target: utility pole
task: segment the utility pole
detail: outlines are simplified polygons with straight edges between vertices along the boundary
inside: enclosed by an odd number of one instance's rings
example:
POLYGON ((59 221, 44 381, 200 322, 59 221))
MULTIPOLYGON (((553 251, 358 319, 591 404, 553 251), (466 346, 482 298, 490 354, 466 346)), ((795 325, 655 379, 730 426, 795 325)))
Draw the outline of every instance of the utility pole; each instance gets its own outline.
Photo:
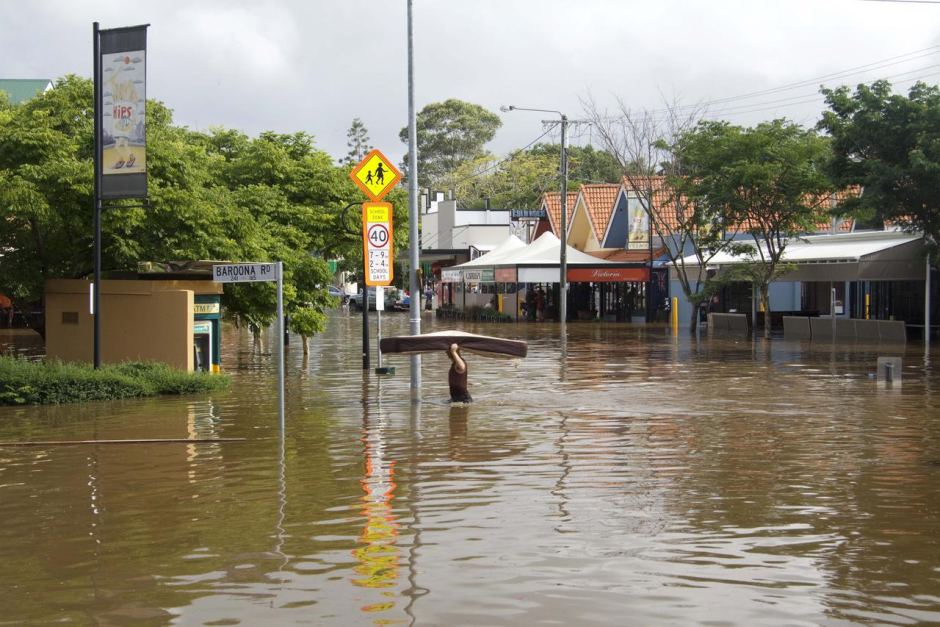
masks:
MULTIPOLYGON (((409 282, 410 290, 410 331, 413 336, 421 334, 420 303, 420 289, 417 272, 419 267, 418 193, 417 146, 415 102, 414 59, 413 14, 413 0, 408 0, 407 5, 408 105, 408 126, 409 148, 408 178, 409 200, 409 234, 410 256, 409 282)), ((421 374, 421 356, 416 354, 411 356, 410 388, 412 401, 420 400, 421 374)))
POLYGON ((566 115, 561 114, 561 146, 560 167, 561 189, 561 216, 560 225, 561 231, 560 244, 560 321, 561 327, 560 332, 562 337, 566 337, 567 303, 567 203, 568 164, 567 147, 567 131, 568 119, 566 115))
MULTIPOLYGON (((569 122, 568 117, 560 111, 531 108, 526 108, 510 105, 501 107, 501 111, 508 112, 517 110, 550 113, 554 113, 560 116, 561 138, 560 163, 560 173, 561 207, 559 268, 560 272, 559 283, 559 291, 560 301, 559 305, 560 335, 563 341, 566 337, 567 303, 567 192, 568 173, 567 128, 569 122)), ((554 122, 543 120, 543 123, 554 122)))

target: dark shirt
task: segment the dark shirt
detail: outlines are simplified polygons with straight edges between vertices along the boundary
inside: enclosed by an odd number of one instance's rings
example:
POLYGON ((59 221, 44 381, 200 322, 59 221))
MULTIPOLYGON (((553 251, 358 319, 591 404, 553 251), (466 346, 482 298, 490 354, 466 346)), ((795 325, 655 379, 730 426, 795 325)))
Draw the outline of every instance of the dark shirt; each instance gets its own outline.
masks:
POLYGON ((463 374, 457 371, 455 365, 452 364, 449 370, 448 377, 451 400, 453 402, 471 402, 472 399, 468 391, 468 369, 465 367, 463 374))

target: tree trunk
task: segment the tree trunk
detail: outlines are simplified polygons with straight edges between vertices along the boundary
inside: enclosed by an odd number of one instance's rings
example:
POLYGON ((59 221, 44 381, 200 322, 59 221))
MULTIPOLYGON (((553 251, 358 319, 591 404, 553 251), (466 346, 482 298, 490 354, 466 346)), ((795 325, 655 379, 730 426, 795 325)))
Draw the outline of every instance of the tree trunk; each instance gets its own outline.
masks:
POLYGON ((764 283, 759 286, 761 302, 764 308, 764 324, 763 335, 765 339, 770 339, 771 335, 770 305, 769 302, 769 284, 764 283))
POLYGON ((308 336, 301 334, 302 344, 303 350, 303 354, 305 358, 309 355, 308 336))
POLYGON ((692 314, 690 324, 690 330, 691 334, 695 334, 697 330, 699 322, 699 307, 693 306, 692 310, 692 314))

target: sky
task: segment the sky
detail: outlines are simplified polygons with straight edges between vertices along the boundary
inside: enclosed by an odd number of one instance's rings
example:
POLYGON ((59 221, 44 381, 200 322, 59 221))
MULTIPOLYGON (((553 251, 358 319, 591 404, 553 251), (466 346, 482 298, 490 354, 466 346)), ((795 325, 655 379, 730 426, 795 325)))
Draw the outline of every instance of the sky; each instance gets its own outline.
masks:
MULTIPOLYGON (((503 125, 487 148, 501 156, 530 143, 543 133, 542 120, 557 116, 519 111, 500 113, 502 104, 562 111, 572 119, 585 118, 584 102, 592 100, 601 111, 616 112, 621 102, 635 110, 657 110, 669 101, 684 106, 705 106, 709 116, 747 125, 782 116, 812 126, 824 107, 818 85, 837 86, 887 78, 902 91, 916 79, 940 83, 940 3, 850 0, 413 0, 416 109, 451 97, 478 104, 500 115, 503 125)), ((407 0, 207 0, 124 2, 77 0, 0 0, 0 78, 57 78, 69 73, 92 76, 92 23, 97 20, 103 29, 148 23, 147 94, 172 108, 175 122, 201 131, 217 125, 254 134, 264 131, 311 133, 319 147, 339 159, 347 153, 346 133, 354 116, 365 122, 372 144, 397 161, 407 149, 398 136, 408 117, 407 38, 407 0)), ((590 126, 573 126, 572 145, 592 143, 590 126)), ((555 130, 543 140, 558 140, 555 130)))

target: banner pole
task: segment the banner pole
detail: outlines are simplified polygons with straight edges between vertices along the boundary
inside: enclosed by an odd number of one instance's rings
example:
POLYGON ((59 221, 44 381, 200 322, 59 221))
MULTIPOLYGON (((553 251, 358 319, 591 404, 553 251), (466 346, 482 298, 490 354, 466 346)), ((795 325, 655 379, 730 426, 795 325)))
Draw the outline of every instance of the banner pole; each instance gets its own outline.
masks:
POLYGON ((101 201, 100 194, 101 172, 101 82, 99 22, 93 22, 93 67, 94 101, 93 111, 94 153, 93 161, 94 167, 93 198, 94 263, 93 294, 92 300, 93 310, 93 365, 96 370, 101 364, 100 338, 101 332, 101 312, 100 303, 101 281, 101 201))
POLYGON ((283 298, 283 262, 277 261, 277 309, 278 331, 276 337, 279 348, 278 353, 278 375, 279 397, 279 421, 280 431, 283 435, 285 428, 285 398, 284 355, 285 351, 284 346, 284 321, 283 298))

